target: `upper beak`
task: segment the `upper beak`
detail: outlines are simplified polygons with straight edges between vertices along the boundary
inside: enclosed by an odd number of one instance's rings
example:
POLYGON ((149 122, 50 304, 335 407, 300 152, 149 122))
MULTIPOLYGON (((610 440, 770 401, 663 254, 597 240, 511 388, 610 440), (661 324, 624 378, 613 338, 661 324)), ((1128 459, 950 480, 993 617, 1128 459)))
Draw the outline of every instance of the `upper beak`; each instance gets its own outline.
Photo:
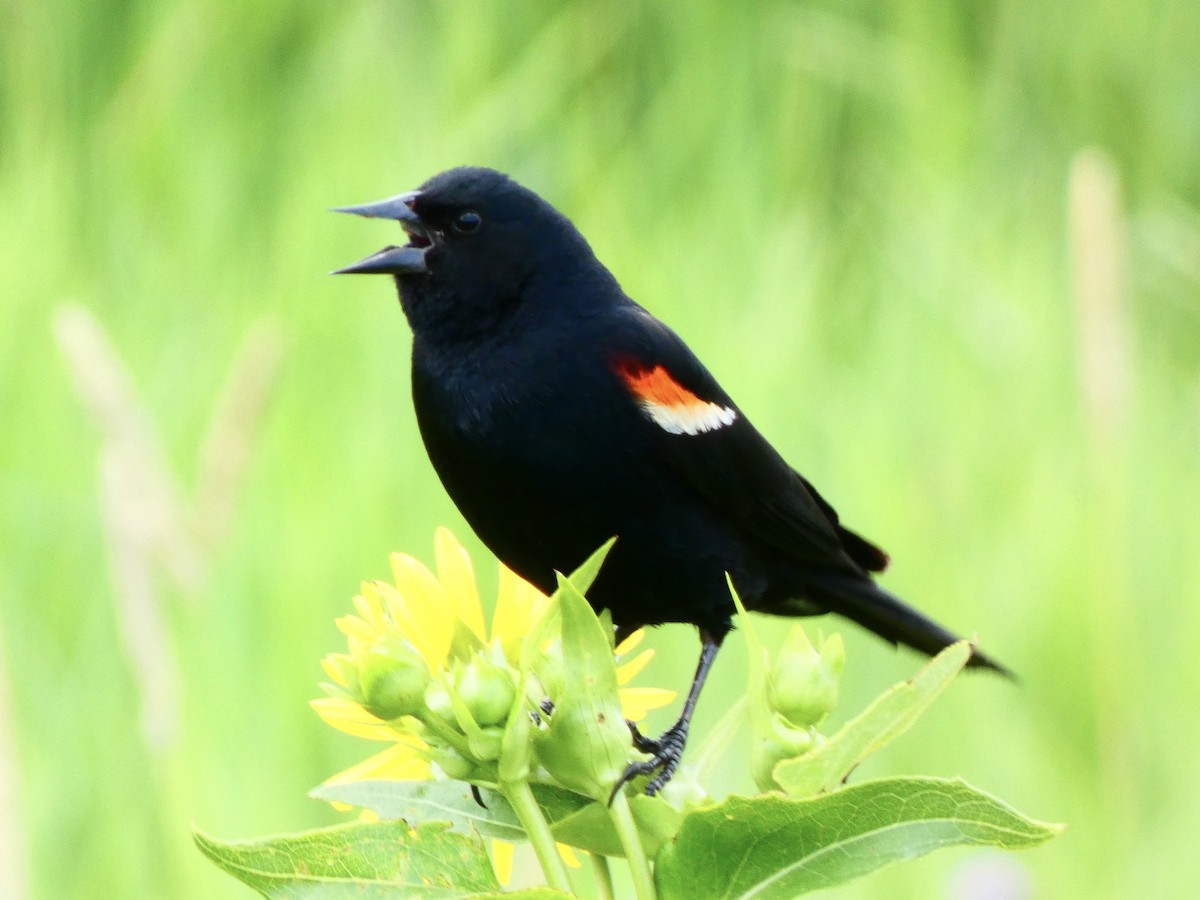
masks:
POLYGON ((413 191, 380 201, 359 205, 336 208, 332 210, 372 218, 385 218, 397 220, 409 235, 417 238, 421 246, 411 244, 402 247, 390 246, 346 267, 336 270, 332 274, 423 274, 429 271, 424 258, 425 252, 432 243, 432 234, 412 208, 411 203, 421 192, 413 191))
POLYGON ((419 196, 420 191, 412 191, 383 200, 359 205, 334 208, 332 211, 340 212, 372 218, 383 218, 394 219, 403 223, 419 224, 420 220, 410 204, 419 196))

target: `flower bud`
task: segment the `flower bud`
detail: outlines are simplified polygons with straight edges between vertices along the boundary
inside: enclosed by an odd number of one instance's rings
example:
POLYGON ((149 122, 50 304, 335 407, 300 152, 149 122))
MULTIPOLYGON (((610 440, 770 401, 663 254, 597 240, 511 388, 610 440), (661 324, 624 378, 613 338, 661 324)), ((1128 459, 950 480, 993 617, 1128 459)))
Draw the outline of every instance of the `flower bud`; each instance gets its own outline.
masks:
POLYGON ((473 718, 480 726, 495 726, 504 722, 513 704, 515 696, 515 685, 509 671, 490 661, 480 654, 475 654, 458 674, 456 689, 460 699, 465 703, 473 718))
POLYGON ((844 664, 844 646, 838 634, 822 639, 820 650, 814 648, 802 628, 795 625, 773 663, 768 678, 768 697, 771 708, 783 716, 790 725, 800 729, 819 724, 832 710, 836 704, 838 693, 838 680, 844 664))
POLYGON ((526 706, 526 701, 529 691, 529 681, 536 681, 528 672, 523 678, 518 690, 504 728, 501 750, 497 768, 499 777, 502 782, 512 782, 520 780, 528 780, 532 766, 533 719, 526 706))
POLYGON ((767 728, 759 731, 755 736, 751 751, 751 772, 758 789, 765 791, 779 789, 773 774, 776 765, 781 761, 806 754, 825 739, 811 728, 798 728, 792 725, 779 713, 772 713, 767 728))
POLYGON ((386 653, 367 651, 358 657, 358 676, 357 695, 362 706, 371 714, 381 719, 390 720, 406 715, 416 715, 424 706, 426 688, 429 682, 429 671, 422 658, 409 647, 392 648, 386 653))
MULTIPOLYGON (((559 696, 563 689, 563 664, 561 642, 557 641, 537 654, 534 658, 532 669, 536 677, 536 687, 540 690, 540 696, 529 696, 530 702, 536 705, 540 704, 545 698, 559 696)), ((531 687, 535 686, 531 681, 531 687)))
POLYGON ((432 760, 448 778, 460 780, 467 780, 476 772, 476 767, 472 761, 465 758, 456 751, 448 747, 435 747, 431 753, 432 760))
POLYGON ((504 734, 504 728, 493 725, 481 727, 479 734, 468 737, 468 743, 471 752, 475 759, 482 762, 494 762, 500 757, 504 734))
POLYGON ((560 699, 548 721, 549 726, 534 733, 534 745, 539 763, 557 783, 573 791, 606 801, 613 786, 624 770, 631 746, 630 733, 620 713, 619 705, 615 707, 615 715, 598 714, 594 706, 587 702, 572 701, 569 696, 560 699))
POLYGON ((427 711, 456 730, 459 730, 453 704, 446 687, 439 681, 433 680, 427 686, 424 699, 427 711))
POLYGON ((611 643, 611 628, 606 630, 582 594, 560 575, 558 596, 562 627, 562 692, 550 695, 554 705, 545 729, 538 729, 534 741, 538 761, 559 785, 606 803, 626 767, 632 740, 621 710, 611 643))

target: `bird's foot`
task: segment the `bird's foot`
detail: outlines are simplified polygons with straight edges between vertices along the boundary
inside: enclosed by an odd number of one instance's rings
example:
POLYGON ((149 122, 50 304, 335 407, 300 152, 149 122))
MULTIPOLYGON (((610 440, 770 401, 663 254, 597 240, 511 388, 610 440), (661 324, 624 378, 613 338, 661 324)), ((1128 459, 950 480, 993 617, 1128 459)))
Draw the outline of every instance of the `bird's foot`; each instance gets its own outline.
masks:
POLYGON ((646 738, 631 721, 629 725, 634 746, 638 751, 652 755, 649 760, 634 762, 628 766, 614 788, 610 800, 632 779, 645 775, 655 775, 644 788, 647 796, 655 796, 672 777, 680 764, 687 738, 688 726, 686 722, 677 723, 658 739, 646 738))
POLYGON ((648 737, 641 733, 635 722, 631 720, 625 720, 631 734, 633 746, 639 752, 653 755, 658 753, 662 747, 663 740, 648 737))

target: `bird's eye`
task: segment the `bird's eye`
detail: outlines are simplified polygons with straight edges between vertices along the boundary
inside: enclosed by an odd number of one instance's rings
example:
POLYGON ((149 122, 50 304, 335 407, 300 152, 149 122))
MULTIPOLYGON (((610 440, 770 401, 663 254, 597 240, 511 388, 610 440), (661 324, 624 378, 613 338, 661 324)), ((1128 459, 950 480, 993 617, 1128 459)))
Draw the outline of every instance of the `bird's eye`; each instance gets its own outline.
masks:
POLYGON ((482 217, 475 210, 465 210, 457 215, 452 222, 454 229, 460 233, 470 233, 476 231, 482 223, 482 217))

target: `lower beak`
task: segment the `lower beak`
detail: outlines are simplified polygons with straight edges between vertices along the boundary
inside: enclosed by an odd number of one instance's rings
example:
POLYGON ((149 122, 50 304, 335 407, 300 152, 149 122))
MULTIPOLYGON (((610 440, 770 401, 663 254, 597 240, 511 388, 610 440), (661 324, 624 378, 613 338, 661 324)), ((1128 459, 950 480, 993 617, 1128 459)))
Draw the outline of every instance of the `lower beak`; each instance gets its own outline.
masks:
POLYGON ((330 274, 423 274, 429 271, 424 258, 425 249, 409 246, 389 246, 367 257, 341 269, 335 270, 330 274))

